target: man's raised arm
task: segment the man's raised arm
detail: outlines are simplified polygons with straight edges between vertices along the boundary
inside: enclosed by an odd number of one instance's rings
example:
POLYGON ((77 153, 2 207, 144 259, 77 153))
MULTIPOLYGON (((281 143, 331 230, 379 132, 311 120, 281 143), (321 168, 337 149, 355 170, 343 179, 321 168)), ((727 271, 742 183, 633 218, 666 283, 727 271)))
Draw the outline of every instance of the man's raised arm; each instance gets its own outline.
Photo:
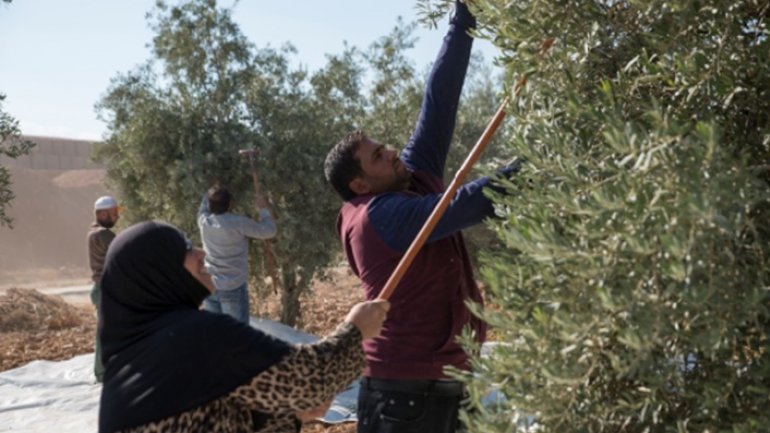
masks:
POLYGON ((476 22, 465 4, 458 1, 455 4, 455 12, 443 44, 436 59, 427 83, 419 117, 414 131, 402 154, 401 158, 410 169, 426 171, 437 177, 443 177, 444 168, 456 121, 456 117, 459 101, 469 62, 473 38, 468 34, 469 30, 475 27, 476 22))

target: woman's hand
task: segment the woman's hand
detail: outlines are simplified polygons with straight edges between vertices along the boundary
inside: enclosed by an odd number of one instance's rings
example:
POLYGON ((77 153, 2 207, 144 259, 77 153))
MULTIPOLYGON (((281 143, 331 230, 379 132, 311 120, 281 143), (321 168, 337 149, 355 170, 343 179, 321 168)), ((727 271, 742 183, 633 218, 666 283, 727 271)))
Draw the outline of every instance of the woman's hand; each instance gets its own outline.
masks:
POLYGON ((374 300, 359 303, 353 306, 344 321, 354 324, 360 331, 364 340, 376 337, 380 334, 385 319, 391 304, 385 300, 374 300))

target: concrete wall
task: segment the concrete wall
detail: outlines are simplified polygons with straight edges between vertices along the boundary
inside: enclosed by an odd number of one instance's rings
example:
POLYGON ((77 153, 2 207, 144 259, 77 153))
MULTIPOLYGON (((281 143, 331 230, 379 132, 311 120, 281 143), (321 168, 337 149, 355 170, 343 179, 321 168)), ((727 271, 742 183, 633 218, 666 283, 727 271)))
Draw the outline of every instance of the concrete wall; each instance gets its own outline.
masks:
POLYGON ((29 169, 54 170, 67 170, 101 168, 100 164, 95 164, 89 160, 92 146, 98 142, 52 137, 30 136, 23 136, 23 138, 36 143, 28 155, 21 156, 16 159, 12 159, 5 156, 0 156, 0 165, 8 167, 19 167, 29 169))
POLYGON ((94 142, 90 141, 38 136, 22 137, 36 143, 29 154, 16 159, 0 158, 0 165, 8 168, 11 178, 11 189, 17 198, 6 209, 7 214, 14 219, 13 228, 0 226, 0 283, 17 274, 25 274, 37 269, 82 269, 83 279, 87 280, 87 252, 85 236, 94 217, 93 204, 96 198, 109 193, 104 186, 105 169, 88 161, 94 142))

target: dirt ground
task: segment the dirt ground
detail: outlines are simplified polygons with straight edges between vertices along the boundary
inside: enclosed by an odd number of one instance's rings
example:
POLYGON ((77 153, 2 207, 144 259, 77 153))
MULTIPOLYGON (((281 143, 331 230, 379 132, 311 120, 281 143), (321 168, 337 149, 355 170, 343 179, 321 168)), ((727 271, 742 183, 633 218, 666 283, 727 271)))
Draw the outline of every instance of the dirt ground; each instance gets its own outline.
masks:
MULTIPOLYGON (((89 305, 74 305, 57 296, 49 296, 32 289, 11 288, 0 295, 0 371, 15 368, 36 359, 65 360, 80 354, 92 352, 96 322, 93 308, 89 305)), ((355 277, 342 267, 329 271, 333 278, 329 281, 315 283, 312 290, 304 297, 300 329, 313 334, 322 336, 334 329, 344 317, 351 306, 363 298, 355 277)), ((351 433, 355 431, 355 423, 330 426, 319 423, 310 423, 303 428, 303 433, 351 433)), ((277 297, 264 300, 262 311, 271 319, 278 319, 279 304, 277 297)))

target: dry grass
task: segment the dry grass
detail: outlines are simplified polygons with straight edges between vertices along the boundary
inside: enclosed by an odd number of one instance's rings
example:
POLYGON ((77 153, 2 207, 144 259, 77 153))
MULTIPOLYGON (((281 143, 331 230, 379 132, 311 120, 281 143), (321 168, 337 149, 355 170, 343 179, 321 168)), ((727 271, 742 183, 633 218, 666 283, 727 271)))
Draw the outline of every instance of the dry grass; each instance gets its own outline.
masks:
MULTIPOLYGON (((297 321, 297 328, 317 336, 323 336, 334 330, 342 321, 351 307, 356 303, 364 300, 364 295, 357 278, 347 268, 339 267, 328 269, 329 278, 323 281, 313 281, 310 290, 300 297, 301 315, 297 321)), ((272 294, 265 299, 258 299, 252 294, 251 302, 252 308, 252 314, 274 320, 279 320, 280 314, 280 301, 279 296, 272 294)))
POLYGON ((76 307, 67 303, 58 297, 48 296, 31 289, 9 289, 4 296, 0 296, 0 351, 0 371, 14 368, 34 360, 41 359, 57 361, 69 359, 77 355, 93 351, 96 322, 92 309, 76 307))
POLYGON ((0 297, 0 332, 6 332, 28 330, 49 330, 54 331, 83 325, 82 311, 58 297, 47 296, 34 290, 10 288, 4 296, 0 297))

